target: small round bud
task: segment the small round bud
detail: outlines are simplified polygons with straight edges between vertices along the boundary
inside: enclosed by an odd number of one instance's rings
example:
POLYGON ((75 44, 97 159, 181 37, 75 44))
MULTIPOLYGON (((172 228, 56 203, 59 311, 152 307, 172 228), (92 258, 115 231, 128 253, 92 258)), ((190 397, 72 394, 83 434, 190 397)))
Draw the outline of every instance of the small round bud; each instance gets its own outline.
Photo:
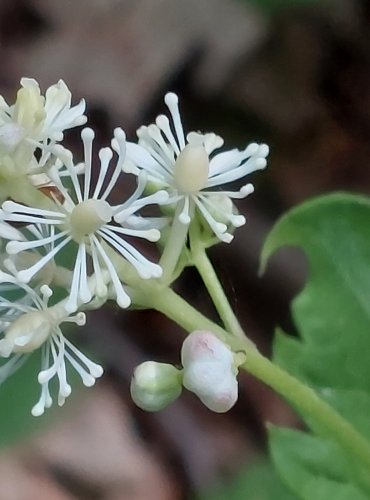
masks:
POLYGON ((205 331, 195 331, 188 336, 183 343, 182 352, 182 362, 184 367, 183 376, 183 385, 190 391, 196 394, 203 403, 211 410, 220 413, 225 412, 232 408, 236 402, 238 397, 237 370, 235 367, 235 355, 228 347, 211 332, 205 331))
POLYGON ((163 409, 178 398, 182 391, 181 380, 181 372, 171 365, 152 361, 148 361, 141 364, 135 369, 131 382, 130 390, 132 398, 136 405, 142 409, 148 411, 158 411, 163 409))

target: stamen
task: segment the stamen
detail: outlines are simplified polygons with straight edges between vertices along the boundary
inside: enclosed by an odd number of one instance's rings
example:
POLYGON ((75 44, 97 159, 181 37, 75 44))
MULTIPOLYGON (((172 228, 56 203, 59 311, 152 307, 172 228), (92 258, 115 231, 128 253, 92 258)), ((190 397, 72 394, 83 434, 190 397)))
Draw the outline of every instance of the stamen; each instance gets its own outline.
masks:
POLYGON ((163 153, 157 143, 150 137, 148 137, 148 140, 140 139, 140 145, 146 149, 150 153, 151 157, 155 160, 156 163, 155 168, 153 168, 158 176, 163 179, 163 182, 170 182, 171 178, 171 171, 172 161, 169 166, 167 159, 163 155, 163 153))
POLYGON ((68 237, 62 241, 47 254, 41 258, 38 262, 29 268, 18 272, 18 279, 24 283, 28 283, 37 272, 44 267, 46 263, 50 261, 63 247, 69 243, 73 239, 70 237, 68 237))
POLYGON ((199 199, 195 198, 195 202, 200 211, 211 228, 218 238, 223 241, 229 243, 233 238, 232 234, 227 233, 227 226, 224 224, 216 221, 209 212, 204 206, 202 202, 199 199))
POLYGON ((81 137, 83 142, 84 150, 84 162, 85 166, 84 179, 84 194, 83 199, 86 200, 89 198, 90 186, 91 179, 92 159, 92 145, 95 135, 94 131, 90 128, 84 128, 81 133, 81 137))
POLYGON ((90 374, 67 352, 69 351, 65 351, 65 356, 71 364, 76 371, 80 376, 83 383, 86 387, 92 387, 95 383, 95 378, 90 374))
MULTIPOLYGON (((61 176, 60 178, 59 170, 56 165, 55 165, 48 170, 48 175, 55 185, 61 194, 64 200, 63 206, 66 210, 71 211, 75 205, 75 201, 71 197, 68 190, 66 189, 61 181, 61 176)), ((69 170, 66 170, 67 174, 66 175, 70 176, 69 170)), ((78 172, 76 168, 76 173, 78 172)))
POLYGON ((118 214, 122 211, 127 207, 128 207, 142 195, 146 186, 147 180, 147 176, 146 174, 141 172, 137 177, 138 184, 133 194, 122 204, 115 207, 113 211, 114 215, 114 220, 116 220, 117 222, 116 215, 118 214))
POLYGON ((152 242, 155 242, 159 240, 161 236, 160 230, 154 228, 146 230, 144 229, 132 229, 108 225, 109 229, 117 233, 132 236, 134 236, 145 239, 152 242))
POLYGON ((85 242, 80 244, 81 252, 81 263, 80 274, 79 293, 79 297, 84 304, 91 302, 92 296, 88 283, 87 278, 87 272, 86 259, 87 259, 85 242))
POLYGON ((99 195, 103 185, 104 180, 105 180, 109 164, 113 156, 113 153, 111 149, 106 147, 99 150, 100 169, 98 178, 94 192, 92 198, 97 199, 99 198, 99 195))
POLYGON ((39 240, 27 241, 23 242, 15 241, 10 241, 6 246, 6 252, 10 255, 14 255, 20 252, 27 250, 33 249, 41 246, 42 247, 50 243, 53 243, 59 239, 62 238, 68 234, 68 231, 64 231, 62 232, 39 240))
POLYGON ((93 263, 93 268, 95 276, 96 283, 96 287, 95 292, 97 296, 102 298, 107 296, 108 290, 106 285, 104 282, 98 256, 97 251, 94 245, 91 236, 90 238, 90 245, 93 263))
POLYGON ((101 200, 105 200, 110 193, 117 182, 118 178, 122 171, 122 167, 126 154, 126 138, 125 134, 123 130, 117 127, 114 132, 119 147, 118 158, 116 165, 110 179, 109 183, 104 192, 100 197, 101 200))
MULTIPOLYGON (((173 164, 174 160, 174 154, 173 149, 171 150, 168 145, 163 138, 161 131, 161 130, 157 124, 157 126, 153 124, 149 128, 149 133, 152 138, 156 141, 159 147, 161 152, 164 153, 165 157, 167 160, 167 164, 163 166, 167 167, 168 172, 170 173, 170 166, 173 164)), ((158 117, 157 120, 158 122, 158 117)))
POLYGON ((179 215, 179 220, 182 224, 187 225, 190 223, 191 219, 189 213, 190 202, 189 201, 190 196, 184 196, 184 202, 182 210, 180 214, 179 215))
POLYGON ((114 132, 115 138, 118 144, 119 148, 119 154, 117 162, 114 170, 111 176, 110 181, 104 192, 100 197, 100 199, 105 200, 115 185, 121 172, 125 157, 126 151, 126 146, 125 135, 122 129, 116 128, 114 132))
POLYGON ((83 255, 82 245, 80 244, 78 248, 77 254, 73 271, 73 275, 71 287, 69 297, 65 305, 65 308, 68 313, 74 313, 78 308, 78 299, 80 284, 80 280, 82 260, 82 253, 83 255))
MULTIPOLYGON (((34 215, 38 215, 44 218, 51 217, 60 217, 61 219, 65 218, 65 214, 58 212, 35 208, 36 207, 29 207, 25 205, 14 202, 10 200, 8 200, 3 203, 2 207, 4 212, 11 213, 29 214, 34 215)), ((42 222, 43 220, 39 218, 37 222, 42 222)))
POLYGON ((102 367, 85 356, 81 351, 66 338, 65 339, 65 343, 68 348, 83 362, 89 371, 91 375, 95 378, 100 378, 102 375, 104 371, 102 367))
POLYGON ((168 140, 176 155, 176 156, 181 152, 170 127, 170 123, 168 117, 164 115, 159 115, 156 120, 157 125, 164 134, 165 136, 168 140))
POLYGON ((86 317, 85 313, 81 312, 79 312, 74 316, 69 316, 63 319, 63 323, 73 323, 79 325, 77 326, 82 326, 86 324, 86 317))
POLYGON ((233 206, 232 202, 228 196, 225 196, 223 192, 217 193, 218 192, 212 193, 213 197, 203 195, 198 197, 203 203, 211 208, 213 212, 219 213, 221 218, 228 220, 234 227, 240 227, 246 223, 246 220, 244 216, 239 214, 235 214, 232 212, 233 206), (222 197, 219 204, 214 201, 216 197, 222 197), (225 208, 225 201, 228 202, 225 208))
POLYGON ((70 175, 70 177, 72 181, 73 187, 77 197, 78 202, 80 203, 84 200, 82 200, 82 195, 80 186, 79 181, 77 175, 76 169, 73 163, 73 157, 72 153, 68 150, 64 148, 63 149, 63 155, 58 157, 62 160, 66 167, 70 175))
POLYGON ((128 295, 124 290, 120 280, 114 267, 111 261, 107 255, 104 249, 95 235, 92 235, 92 239, 108 270, 112 281, 113 286, 115 290, 117 299, 117 304, 123 308, 127 308, 131 304, 131 300, 128 295))
POLYGON ((125 208, 126 204, 122 206, 124 208, 114 215, 114 219, 118 224, 123 224, 126 218, 127 218, 136 212, 141 208, 147 205, 152 204, 161 204, 166 203, 169 199, 169 195, 165 190, 161 190, 142 198, 132 201, 130 205, 125 208))
POLYGON ((0 238, 3 238, 9 240, 23 240, 24 238, 21 232, 19 231, 15 228, 8 224, 4 222, 0 222, 0 238))
POLYGON ((158 265, 153 263, 148 260, 131 245, 124 240, 119 238, 115 233, 107 228, 103 228, 99 232, 107 242, 108 242, 129 262, 133 265, 142 279, 149 279, 153 277, 160 277, 162 274, 162 268, 158 265))
POLYGON ((178 96, 171 92, 166 94, 164 100, 171 114, 176 133, 179 144, 181 151, 185 146, 185 141, 184 134, 179 111, 178 102, 178 96))
POLYGON ((65 358, 65 349, 64 338, 59 329, 59 331, 50 339, 51 347, 54 359, 56 359, 57 370, 57 374, 59 382, 58 405, 61 406, 64 404, 66 398, 70 395, 72 390, 70 385, 68 384, 66 376, 66 370, 64 358, 65 358), (56 355, 54 344, 56 345, 59 351, 56 355))

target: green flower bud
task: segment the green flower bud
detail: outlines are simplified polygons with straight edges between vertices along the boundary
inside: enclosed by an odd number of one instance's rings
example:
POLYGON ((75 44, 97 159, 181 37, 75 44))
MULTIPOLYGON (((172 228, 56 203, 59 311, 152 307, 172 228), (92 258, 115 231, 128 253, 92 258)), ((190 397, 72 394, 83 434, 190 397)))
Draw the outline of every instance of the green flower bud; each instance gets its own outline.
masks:
POLYGON ((131 382, 130 390, 132 399, 137 406, 146 411, 158 411, 163 409, 178 398, 182 390, 182 372, 176 369, 173 365, 152 361, 148 361, 141 364, 135 369, 131 382))

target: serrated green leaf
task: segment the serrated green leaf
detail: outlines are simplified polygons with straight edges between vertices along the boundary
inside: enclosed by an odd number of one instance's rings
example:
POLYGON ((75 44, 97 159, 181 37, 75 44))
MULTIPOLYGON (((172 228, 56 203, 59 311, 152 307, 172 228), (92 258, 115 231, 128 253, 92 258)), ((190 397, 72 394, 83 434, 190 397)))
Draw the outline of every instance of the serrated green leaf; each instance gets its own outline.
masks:
POLYGON ((324 439, 301 432, 287 429, 272 427, 269 432, 271 454, 276 468, 288 486, 301 498, 305 500, 365 500, 369 497, 359 488, 346 478, 351 465, 343 451, 335 444, 324 439))

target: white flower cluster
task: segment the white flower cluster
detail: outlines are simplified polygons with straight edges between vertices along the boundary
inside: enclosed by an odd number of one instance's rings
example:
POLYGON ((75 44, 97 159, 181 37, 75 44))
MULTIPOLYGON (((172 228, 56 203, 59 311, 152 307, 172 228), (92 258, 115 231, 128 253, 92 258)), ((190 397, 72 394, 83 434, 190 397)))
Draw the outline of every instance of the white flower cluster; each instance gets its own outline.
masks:
MULTIPOLYGON (((0 368, 0 384, 23 363, 33 351, 41 349, 41 369, 38 375, 42 393, 31 413, 41 415, 52 403, 48 382, 56 376, 59 382, 58 402, 61 406, 71 391, 67 378, 67 365, 77 371, 86 386, 91 386, 102 373, 102 368, 89 360, 65 338, 60 329, 62 323, 73 322, 81 326, 85 321, 84 309, 98 307, 109 299, 114 299, 120 307, 126 308, 131 305, 130 289, 146 280, 159 280, 164 270, 160 265, 148 259, 134 245, 134 238, 155 242, 161 239, 163 226, 180 224, 186 227, 193 221, 210 230, 220 241, 231 242, 230 228, 245 224, 245 218, 238 214, 231 200, 245 197, 253 191, 252 183, 243 184, 237 191, 227 190, 223 186, 266 166, 267 145, 250 144, 243 151, 235 150, 214 154, 224 141, 216 134, 191 132, 185 137, 179 113, 177 96, 171 92, 164 97, 171 116, 160 115, 154 124, 139 128, 138 143, 128 142, 122 129, 116 128, 110 147, 99 149, 97 165, 93 153, 94 132, 88 127, 81 132, 84 154, 82 162, 76 162, 71 152, 60 144, 65 130, 85 123, 85 101, 71 107, 71 94, 63 80, 48 88, 44 97, 36 80, 22 79, 16 102, 10 106, 0 97, 0 308, 0 357, 4 360, 0 368), (111 203, 111 193, 128 172, 137 176, 137 186, 130 198, 111 203), (143 217, 141 210, 149 205, 158 205, 164 217, 143 217), (64 296, 56 303, 54 287, 63 288, 64 296)), ((184 375, 182 382, 185 387, 197 393, 207 406, 220 412, 236 401, 237 387, 211 396, 194 382, 197 378, 207 384, 207 374, 215 359, 203 359, 201 364, 194 362, 191 345, 185 344, 183 350, 184 375)), ((234 384, 233 354, 224 345, 223 360, 218 364, 219 380, 230 386, 234 384)), ((176 383, 171 398, 179 393, 176 383)))
POLYGON ((127 147, 127 158, 124 164, 125 171, 138 175, 142 171, 146 172, 149 180, 169 193, 168 203, 176 204, 176 215, 181 223, 186 225, 190 223, 196 211, 221 241, 228 242, 232 241, 232 235, 228 230, 229 225, 239 227, 246 223, 244 216, 237 214, 231 200, 244 198, 254 191, 252 183, 243 184, 237 191, 224 190, 219 187, 245 177, 252 172, 266 167, 266 160, 269 150, 265 144, 250 143, 242 152, 236 149, 216 154, 213 153, 223 145, 223 138, 213 133, 190 132, 185 137, 178 106, 178 97, 173 92, 165 95, 165 102, 170 112, 171 120, 165 115, 157 116, 156 123, 137 129, 138 144, 128 142, 127 147))

